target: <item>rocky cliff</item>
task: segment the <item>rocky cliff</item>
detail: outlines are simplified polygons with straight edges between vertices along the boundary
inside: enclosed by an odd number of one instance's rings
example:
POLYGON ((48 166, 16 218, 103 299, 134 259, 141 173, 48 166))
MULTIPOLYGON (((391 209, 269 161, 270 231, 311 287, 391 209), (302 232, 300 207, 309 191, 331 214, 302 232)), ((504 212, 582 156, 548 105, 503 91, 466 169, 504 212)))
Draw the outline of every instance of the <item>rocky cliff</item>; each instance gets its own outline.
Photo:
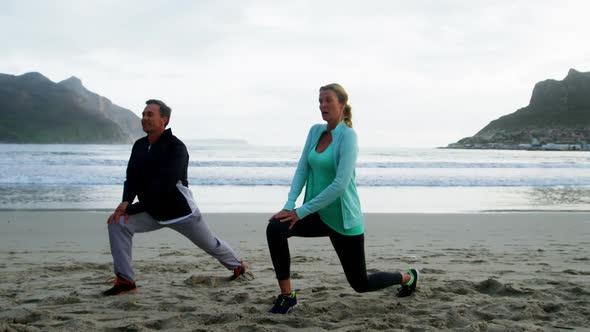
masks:
POLYGON ((509 144, 530 143, 534 140, 541 141, 585 141, 590 143, 590 72, 579 72, 571 68, 566 77, 561 81, 549 79, 538 83, 535 86, 528 106, 522 108, 513 113, 501 117, 491 122, 472 137, 466 137, 453 145, 464 145, 498 143, 509 144))
POLYGON ((40 73, 33 72, 17 76, 13 75, 0 74, 0 142, 7 143, 129 143, 144 135, 142 131, 139 117, 130 111, 113 104, 109 99, 87 90, 79 79, 73 77, 58 83, 54 83, 40 73))

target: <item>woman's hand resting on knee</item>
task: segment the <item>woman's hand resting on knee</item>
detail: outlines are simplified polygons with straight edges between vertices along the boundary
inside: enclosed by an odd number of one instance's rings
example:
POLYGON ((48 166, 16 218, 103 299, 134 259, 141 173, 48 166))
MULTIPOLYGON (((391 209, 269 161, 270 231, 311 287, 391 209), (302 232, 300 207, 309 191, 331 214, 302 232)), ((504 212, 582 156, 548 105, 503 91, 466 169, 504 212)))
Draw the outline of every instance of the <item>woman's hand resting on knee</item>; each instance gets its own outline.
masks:
POLYGON ((290 224, 289 229, 292 229, 296 222, 300 220, 296 213, 296 209, 290 211, 286 210, 282 210, 279 212, 273 215, 269 221, 274 220, 272 219, 277 219, 281 222, 289 222, 290 224))

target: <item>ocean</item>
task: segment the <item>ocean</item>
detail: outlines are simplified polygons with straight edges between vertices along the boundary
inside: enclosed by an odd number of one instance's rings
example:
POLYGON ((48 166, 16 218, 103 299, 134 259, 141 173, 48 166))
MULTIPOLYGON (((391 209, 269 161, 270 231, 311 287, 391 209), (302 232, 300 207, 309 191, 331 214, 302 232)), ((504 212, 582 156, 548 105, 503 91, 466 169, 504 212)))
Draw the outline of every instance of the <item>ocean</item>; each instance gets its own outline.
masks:
MULTIPOLYGON (((452 213, 497 211, 590 211, 590 152, 422 149, 378 148, 361 148, 356 173, 356 178, 363 211, 377 213, 452 213)), ((0 209, 76 209, 107 210, 114 209, 120 201, 131 145, 64 145, 0 144, 0 209)), ((276 212, 283 206, 302 147, 275 147, 200 141, 186 141, 190 156, 189 182, 201 210, 206 213, 225 212, 276 212)))

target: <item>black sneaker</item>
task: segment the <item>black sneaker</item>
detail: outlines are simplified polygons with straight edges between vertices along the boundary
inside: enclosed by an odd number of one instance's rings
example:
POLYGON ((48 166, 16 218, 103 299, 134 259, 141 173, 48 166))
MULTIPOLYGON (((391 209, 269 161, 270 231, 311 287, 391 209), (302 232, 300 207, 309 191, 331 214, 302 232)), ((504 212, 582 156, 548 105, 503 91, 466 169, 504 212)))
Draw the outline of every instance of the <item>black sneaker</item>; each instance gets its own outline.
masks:
POLYGON ((419 273, 417 269, 408 269, 409 274, 410 273, 411 277, 410 281, 406 284, 402 284, 400 288, 398 290, 398 297, 405 297, 409 296, 413 293, 416 288, 419 276, 419 273))
POLYGON ((102 294, 105 296, 112 296, 125 294, 125 293, 138 290, 137 289, 135 282, 131 282, 121 278, 117 277, 114 286, 108 290, 104 291, 102 294))
POLYGON ((234 275, 230 276, 230 280, 234 280, 238 278, 239 276, 244 275, 247 271, 247 265, 245 265, 243 261, 242 261, 240 266, 233 269, 233 274, 234 275))
POLYGON ((279 295, 275 301, 274 306, 267 312, 275 314, 288 314, 297 303, 296 292, 292 291, 289 295, 282 295, 284 294, 279 295))

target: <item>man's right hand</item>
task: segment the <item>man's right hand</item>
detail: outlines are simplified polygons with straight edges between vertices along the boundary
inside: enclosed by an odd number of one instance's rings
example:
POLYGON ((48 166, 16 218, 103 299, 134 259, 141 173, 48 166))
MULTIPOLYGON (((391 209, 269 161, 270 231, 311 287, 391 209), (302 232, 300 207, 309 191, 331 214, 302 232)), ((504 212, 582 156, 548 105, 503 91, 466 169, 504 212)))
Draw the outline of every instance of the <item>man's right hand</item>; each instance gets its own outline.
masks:
POLYGON ((129 204, 127 201, 123 201, 125 202, 120 203, 118 207, 116 208, 114 213, 110 215, 107 221, 108 224, 119 224, 120 217, 123 216, 124 218, 124 222, 127 223, 128 221, 129 215, 125 212, 127 207, 129 204))

